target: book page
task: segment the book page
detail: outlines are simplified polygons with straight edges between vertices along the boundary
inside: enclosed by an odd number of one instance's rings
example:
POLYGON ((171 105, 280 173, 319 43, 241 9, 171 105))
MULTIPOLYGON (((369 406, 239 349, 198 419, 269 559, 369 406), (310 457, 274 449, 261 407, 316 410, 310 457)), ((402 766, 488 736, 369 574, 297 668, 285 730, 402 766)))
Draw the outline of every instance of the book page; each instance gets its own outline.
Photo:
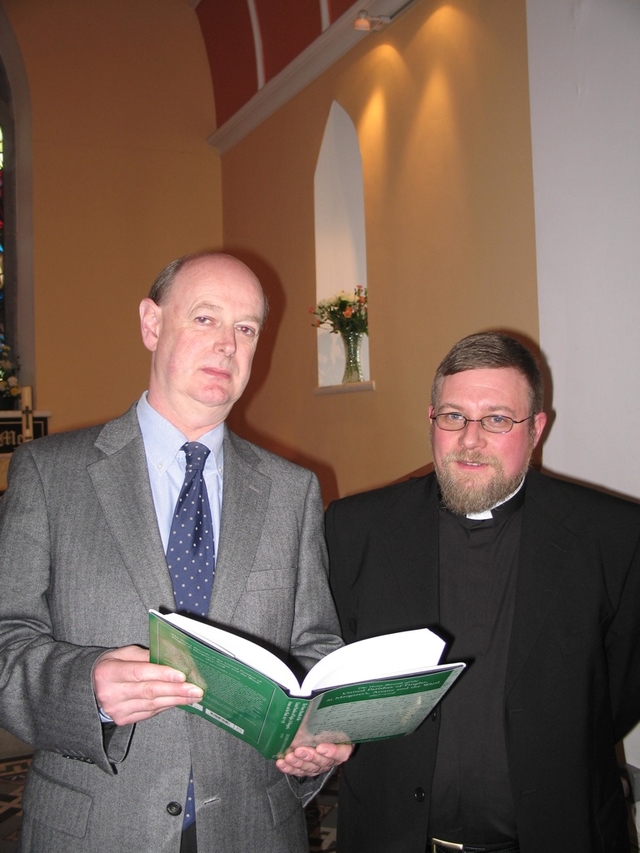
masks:
POLYGON ((274 654, 253 642, 244 638, 221 629, 176 613, 160 614, 155 611, 150 611, 158 618, 172 625, 218 650, 254 668, 282 686, 292 695, 300 695, 300 685, 290 668, 274 654))
POLYGON ((291 746, 305 745, 314 746, 323 742, 362 742, 389 738, 409 734, 418 727, 450 687, 464 668, 463 664, 439 666, 430 673, 385 681, 339 687, 318 695, 312 701, 291 746))
POLYGON ((374 637, 358 641, 336 650, 318 662, 307 675, 302 685, 300 695, 309 696, 316 690, 375 679, 382 679, 423 672, 437 665, 445 647, 445 642, 431 631, 425 628, 374 637))

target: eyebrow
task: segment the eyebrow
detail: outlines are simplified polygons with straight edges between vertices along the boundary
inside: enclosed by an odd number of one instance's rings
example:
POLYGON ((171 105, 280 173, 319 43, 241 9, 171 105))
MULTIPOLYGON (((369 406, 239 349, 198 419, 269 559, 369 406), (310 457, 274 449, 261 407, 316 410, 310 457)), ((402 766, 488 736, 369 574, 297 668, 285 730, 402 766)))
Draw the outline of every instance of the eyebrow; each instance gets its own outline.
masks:
POLYGON ((222 306, 216 305, 215 303, 205 302, 200 302, 192 306, 189 310, 190 313, 197 313, 202 310, 207 310, 211 311, 218 312, 222 310, 222 306))
MULTIPOLYGON (((223 307, 214 303, 206 302, 200 302, 193 306, 189 311, 190 314, 198 314, 203 310, 218 313, 224 310, 223 307)), ((262 327, 263 317, 255 314, 249 314, 235 322, 242 322, 253 321, 262 327)))
MULTIPOLYGON (((516 415, 516 410, 504 404, 491 404, 485 408, 487 408, 487 413, 506 412, 512 415, 516 415)), ((456 411, 462 413, 463 406, 455 403, 442 402, 435 408, 439 409, 443 408, 448 408, 456 411)))

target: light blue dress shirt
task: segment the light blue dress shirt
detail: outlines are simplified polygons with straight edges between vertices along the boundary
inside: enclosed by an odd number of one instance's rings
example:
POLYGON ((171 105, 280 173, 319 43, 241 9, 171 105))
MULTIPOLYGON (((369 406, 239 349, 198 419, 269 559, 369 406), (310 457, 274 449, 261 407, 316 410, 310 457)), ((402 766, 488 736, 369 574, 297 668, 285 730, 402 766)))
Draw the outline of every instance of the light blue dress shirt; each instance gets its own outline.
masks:
MULTIPOLYGON (((137 403, 137 415, 143 438, 151 488, 163 547, 166 553, 173 513, 185 478, 186 460, 182 447, 188 439, 174 426, 148 404, 146 391, 137 403)), ((212 516, 216 557, 218 552, 222 501, 224 424, 223 423, 196 439, 211 450, 205 464, 204 475, 212 516)))

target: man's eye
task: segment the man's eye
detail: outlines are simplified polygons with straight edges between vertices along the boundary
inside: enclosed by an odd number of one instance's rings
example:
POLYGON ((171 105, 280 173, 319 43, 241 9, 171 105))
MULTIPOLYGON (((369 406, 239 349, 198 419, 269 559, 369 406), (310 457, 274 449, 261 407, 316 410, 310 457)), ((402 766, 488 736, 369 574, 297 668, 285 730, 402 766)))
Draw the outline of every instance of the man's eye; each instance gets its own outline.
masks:
POLYGON ((487 416, 486 420, 488 420, 492 426, 503 426, 509 423, 511 419, 505 416, 497 415, 487 416))
POLYGON ((254 327, 241 325, 236 328, 242 334, 248 337, 253 337, 257 335, 257 331, 254 327))
POLYGON ((465 417, 459 413, 455 412, 449 413, 443 413, 440 417, 446 420, 451 423, 458 423, 464 421, 465 417))

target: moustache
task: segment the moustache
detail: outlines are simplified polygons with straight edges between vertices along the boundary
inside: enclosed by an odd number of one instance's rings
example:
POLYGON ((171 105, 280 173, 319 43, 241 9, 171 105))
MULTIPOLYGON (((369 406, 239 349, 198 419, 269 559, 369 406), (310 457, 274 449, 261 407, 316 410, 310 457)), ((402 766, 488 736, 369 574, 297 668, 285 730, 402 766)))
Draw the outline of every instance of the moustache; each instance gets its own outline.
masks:
POLYGON ((464 453, 460 452, 452 452, 446 455, 443 459, 443 463, 456 462, 475 464, 486 464, 494 467, 500 464, 499 460, 495 456, 485 455, 480 452, 475 451, 475 452, 464 453))

